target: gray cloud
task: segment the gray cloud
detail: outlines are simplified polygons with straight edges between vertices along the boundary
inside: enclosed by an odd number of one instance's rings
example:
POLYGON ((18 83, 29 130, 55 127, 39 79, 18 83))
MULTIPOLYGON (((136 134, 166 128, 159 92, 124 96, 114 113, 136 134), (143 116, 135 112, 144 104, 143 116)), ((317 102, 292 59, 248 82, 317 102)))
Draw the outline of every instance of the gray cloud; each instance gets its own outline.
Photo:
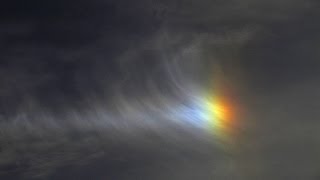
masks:
POLYGON ((124 1, 68 1, 47 2, 33 1, 24 2, 12 1, 2 6, 0 14, 0 177, 7 179, 88 179, 92 178, 125 179, 224 179, 315 179, 319 177, 319 164, 316 157, 319 151, 317 113, 319 67, 317 46, 319 40, 318 3, 314 1, 268 1, 264 0, 230 1, 124 1), (239 137, 234 137, 235 147, 231 146, 218 137, 210 136, 199 129, 185 123, 188 116, 175 116, 177 106, 191 108, 191 99, 200 91, 207 89, 211 79, 213 66, 220 66, 225 77, 237 91, 237 100, 247 116, 240 117, 239 137))

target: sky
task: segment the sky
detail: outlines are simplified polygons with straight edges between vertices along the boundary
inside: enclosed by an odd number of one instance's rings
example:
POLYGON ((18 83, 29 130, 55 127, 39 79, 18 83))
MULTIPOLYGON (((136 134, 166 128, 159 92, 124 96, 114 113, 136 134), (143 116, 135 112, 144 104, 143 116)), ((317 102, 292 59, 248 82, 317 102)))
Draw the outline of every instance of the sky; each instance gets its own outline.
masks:
POLYGON ((319 59, 320 27, 320 3, 314 0, 242 0, 197 0, 139 0, 135 1, 123 0, 66 0, 46 1, 34 0, 24 1, 12 0, 0 4, 0 179, 47 179, 51 180, 62 179, 161 180, 210 180, 214 179, 265 180, 273 179, 320 180, 320 114, 318 110, 320 103, 320 65, 319 59))

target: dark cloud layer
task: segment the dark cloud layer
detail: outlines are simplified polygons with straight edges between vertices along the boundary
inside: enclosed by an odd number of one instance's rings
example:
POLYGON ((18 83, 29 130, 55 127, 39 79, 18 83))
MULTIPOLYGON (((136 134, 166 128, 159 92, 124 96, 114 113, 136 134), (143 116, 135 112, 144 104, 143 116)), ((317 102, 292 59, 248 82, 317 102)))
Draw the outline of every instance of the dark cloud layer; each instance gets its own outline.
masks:
POLYGON ((136 179, 171 180, 252 179, 306 179, 315 180, 320 177, 320 160, 318 156, 320 150, 318 112, 320 64, 318 46, 320 39, 318 18, 320 18, 319 2, 310 0, 283 0, 207 1, 178 0, 170 1, 85 0, 75 1, 71 0, 45 1, 36 0, 24 1, 14 0, 0 4, 0 179, 136 179), (188 103, 187 97, 196 90, 205 89, 212 76, 211 68, 218 64, 223 70, 226 79, 230 80, 238 92, 238 98, 246 112, 235 151, 220 146, 225 143, 201 133, 191 128, 179 127, 166 115, 175 105, 188 103))

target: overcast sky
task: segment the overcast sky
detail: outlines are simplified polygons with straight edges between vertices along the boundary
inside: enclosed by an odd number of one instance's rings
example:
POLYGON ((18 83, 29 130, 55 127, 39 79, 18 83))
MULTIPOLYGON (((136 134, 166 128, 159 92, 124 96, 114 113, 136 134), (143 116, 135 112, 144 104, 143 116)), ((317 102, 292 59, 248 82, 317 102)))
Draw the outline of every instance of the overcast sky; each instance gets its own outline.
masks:
POLYGON ((285 179, 300 180, 318 180, 320 176, 320 67, 319 55, 320 31, 320 4, 315 0, 170 0, 133 0, 62 0, 48 1, 34 0, 24 1, 12 0, 0 3, 0 179, 102 179, 203 180, 221 179, 258 180, 281 180, 285 179), (214 75, 212 67, 219 66, 223 72, 221 78, 229 83, 237 105, 243 114, 238 117, 237 137, 232 137, 233 145, 226 144, 218 137, 210 137, 197 128, 171 123, 179 117, 170 112, 177 112, 176 107, 190 107, 190 97, 201 95, 201 91, 206 90, 214 75))

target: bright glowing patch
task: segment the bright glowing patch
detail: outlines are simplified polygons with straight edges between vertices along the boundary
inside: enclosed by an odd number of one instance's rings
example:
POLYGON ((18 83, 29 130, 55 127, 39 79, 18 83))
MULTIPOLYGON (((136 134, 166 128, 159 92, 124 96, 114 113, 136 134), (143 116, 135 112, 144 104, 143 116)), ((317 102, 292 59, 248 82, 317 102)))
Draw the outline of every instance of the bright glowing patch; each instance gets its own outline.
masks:
POLYGON ((208 97, 206 98, 198 99, 198 98, 191 103, 185 106, 180 106, 179 108, 175 108, 172 112, 175 118, 180 119, 180 122, 184 122, 184 123, 192 125, 196 127, 207 129, 215 134, 220 134, 226 130, 231 123, 232 115, 232 109, 230 105, 226 101, 221 98, 215 97, 208 97))
POLYGON ((206 110, 208 114, 208 118, 207 116, 210 125, 214 127, 212 128, 219 128, 217 127, 222 126, 226 125, 227 121, 230 120, 231 116, 230 108, 227 105, 227 104, 217 98, 208 98, 206 102, 206 110))
POLYGON ((175 110, 171 112, 174 116, 174 117, 179 119, 183 122, 190 125, 201 128, 205 128, 207 127, 208 119, 208 114, 205 110, 205 106, 204 105, 201 101, 197 100, 199 101, 195 101, 187 105, 181 106, 179 108, 173 109, 175 110))

